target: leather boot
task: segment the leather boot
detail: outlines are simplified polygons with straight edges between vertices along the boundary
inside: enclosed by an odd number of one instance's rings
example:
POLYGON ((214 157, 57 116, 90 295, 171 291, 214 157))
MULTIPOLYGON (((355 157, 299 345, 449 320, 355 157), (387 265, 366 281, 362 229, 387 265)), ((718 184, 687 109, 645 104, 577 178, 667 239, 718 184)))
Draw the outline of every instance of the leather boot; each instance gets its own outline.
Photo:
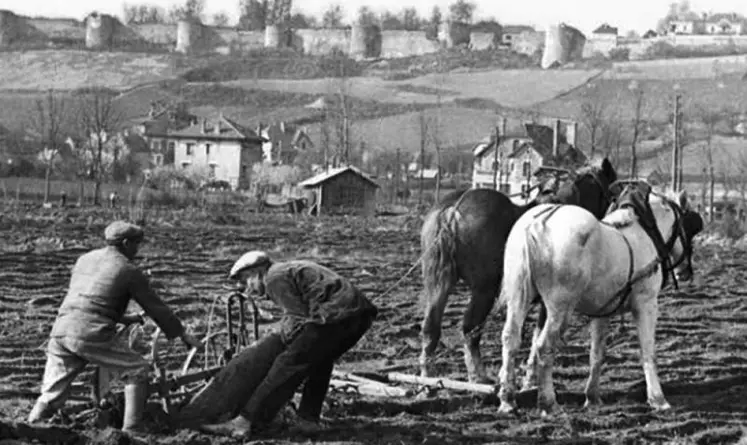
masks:
POLYGON ((47 403, 37 400, 32 410, 29 414, 27 420, 28 423, 35 423, 40 422, 46 420, 52 416, 55 411, 47 403))
POLYGON ((122 432, 137 433, 142 432, 141 427, 142 419, 148 395, 148 383, 131 383, 124 386, 124 394, 125 402, 123 419, 122 424, 122 432))

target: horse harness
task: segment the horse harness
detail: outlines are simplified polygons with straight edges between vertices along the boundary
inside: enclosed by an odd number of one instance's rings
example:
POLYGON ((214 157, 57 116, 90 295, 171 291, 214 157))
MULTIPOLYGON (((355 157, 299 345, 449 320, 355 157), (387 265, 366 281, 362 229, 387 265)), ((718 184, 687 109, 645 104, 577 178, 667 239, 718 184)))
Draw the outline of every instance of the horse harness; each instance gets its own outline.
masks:
MULTIPOLYGON (((601 309, 607 308, 614 300, 619 300, 617 305, 611 311, 601 314, 582 314, 594 318, 607 318, 615 313, 626 304, 634 286, 639 281, 652 275, 658 269, 660 264, 663 276, 662 289, 667 285, 668 276, 671 275, 674 287, 678 290, 678 284, 674 271, 686 258, 691 261, 692 246, 689 242, 682 223, 681 210, 668 199, 666 201, 675 214, 674 231, 670 239, 665 243, 657 227, 647 198, 640 193, 629 193, 620 197, 611 210, 627 207, 632 208, 639 217, 639 223, 652 240, 657 252, 657 257, 639 271, 635 272, 633 249, 628 239, 624 234, 620 233, 627 247, 630 260, 629 265, 627 282, 601 309), (684 253, 675 264, 671 264, 669 256, 678 238, 682 240, 684 253)), ((553 214, 564 205, 556 204, 537 213, 534 218, 543 217, 540 223, 545 224, 553 214)), ((614 225, 600 220, 600 223, 616 228, 614 225)))
MULTIPOLYGON (((664 242, 662 235, 656 226, 647 196, 643 197, 641 193, 630 193, 622 195, 611 210, 628 207, 633 209, 639 218, 639 223, 651 239, 657 252, 657 257, 636 273, 635 272, 633 252, 630 242, 624 234, 620 233, 626 244, 630 258, 627 282, 601 309, 607 308, 614 300, 619 299, 618 303, 612 310, 602 314, 583 314, 592 318, 605 318, 614 314, 627 303, 634 285, 641 280, 650 276, 661 266, 662 278, 661 290, 668 284, 668 277, 671 276, 674 288, 678 290, 678 283, 674 270, 687 258, 690 262, 692 246, 687 240, 687 236, 683 228, 681 210, 668 199, 665 200, 675 214, 675 220, 673 226, 674 230, 668 241, 664 242), (670 254, 678 238, 683 242, 683 254, 675 264, 671 263, 670 254)), ((601 220, 602 224, 618 229, 614 225, 601 220)))

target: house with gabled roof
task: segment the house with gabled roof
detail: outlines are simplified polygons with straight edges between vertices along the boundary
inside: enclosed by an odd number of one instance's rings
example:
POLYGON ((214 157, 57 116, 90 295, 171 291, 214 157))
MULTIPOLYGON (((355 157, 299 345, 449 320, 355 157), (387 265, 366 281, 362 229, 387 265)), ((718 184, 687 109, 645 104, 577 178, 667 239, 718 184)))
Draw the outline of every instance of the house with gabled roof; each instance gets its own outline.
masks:
POLYGON ((744 18, 735 13, 717 13, 706 17, 704 25, 705 33, 717 35, 740 35, 744 33, 745 27, 745 22, 744 18))
POLYGON ((526 25, 504 25, 501 31, 501 43, 506 46, 512 46, 513 42, 523 33, 535 33, 536 31, 532 26, 526 25))
POLYGON ((281 121, 266 125, 261 123, 257 125, 256 133, 268 140, 263 145, 263 151, 264 161, 275 164, 292 164, 297 155, 307 150, 312 149, 314 145, 305 126, 297 125, 281 121))
POLYGON ((204 118, 199 122, 181 130, 169 131, 167 138, 169 142, 175 142, 174 163, 177 168, 188 169, 196 169, 204 171, 211 180, 222 181, 227 181, 233 189, 247 189, 251 183, 252 166, 263 161, 262 145, 267 139, 244 127, 221 114, 217 119, 210 121, 204 118))
POLYGON ((331 213, 358 214, 373 216, 376 210, 376 193, 379 186, 372 178, 353 165, 348 165, 340 167, 329 169, 300 182, 297 186, 303 189, 312 190, 315 195, 311 210, 313 214, 319 215, 331 213))
POLYGON ((496 145, 494 136, 478 145, 474 148, 473 188, 492 188, 495 181, 496 188, 518 203, 528 201, 536 194, 531 192, 539 182, 536 172, 542 167, 548 166, 574 169, 586 162, 586 157, 576 146, 577 122, 555 119, 547 125, 536 123, 524 123, 524 134, 509 132, 499 138, 497 154, 495 149, 496 145))

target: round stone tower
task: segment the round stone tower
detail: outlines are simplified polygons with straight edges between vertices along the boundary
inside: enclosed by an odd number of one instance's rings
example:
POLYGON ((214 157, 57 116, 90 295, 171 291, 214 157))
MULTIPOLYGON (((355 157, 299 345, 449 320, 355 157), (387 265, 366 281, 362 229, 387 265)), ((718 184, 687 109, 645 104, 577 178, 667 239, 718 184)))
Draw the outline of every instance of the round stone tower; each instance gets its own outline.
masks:
POLYGON ((105 14, 100 14, 94 10, 86 19, 86 47, 94 49, 112 47, 114 32, 116 21, 112 16, 105 14))

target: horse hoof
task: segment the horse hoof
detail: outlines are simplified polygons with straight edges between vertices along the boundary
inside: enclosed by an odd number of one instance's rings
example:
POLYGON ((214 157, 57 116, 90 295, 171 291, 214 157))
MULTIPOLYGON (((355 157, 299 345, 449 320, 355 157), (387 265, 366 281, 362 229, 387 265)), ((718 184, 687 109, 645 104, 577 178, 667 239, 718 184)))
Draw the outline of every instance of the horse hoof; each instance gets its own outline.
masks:
POLYGON ((549 417, 553 416, 557 414, 561 411, 560 406, 556 403, 552 403, 554 404, 548 404, 541 407, 540 408, 540 413, 541 417, 549 417))
POLYGON ((585 402, 583 406, 584 409, 591 409, 598 406, 602 405, 602 401, 601 398, 597 397, 587 397, 585 402))

